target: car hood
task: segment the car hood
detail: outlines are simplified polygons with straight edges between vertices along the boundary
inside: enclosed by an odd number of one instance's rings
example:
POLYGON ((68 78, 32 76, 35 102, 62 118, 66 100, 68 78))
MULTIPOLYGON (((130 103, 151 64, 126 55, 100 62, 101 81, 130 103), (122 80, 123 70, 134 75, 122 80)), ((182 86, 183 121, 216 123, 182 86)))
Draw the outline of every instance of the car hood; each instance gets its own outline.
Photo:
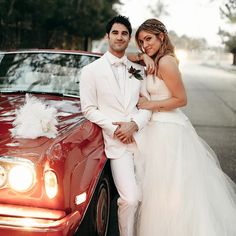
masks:
POLYGON ((58 124, 57 126, 58 134, 56 138, 52 139, 45 137, 41 137, 34 139, 30 139, 18 138, 12 137, 11 129, 13 128, 13 123, 16 116, 16 111, 25 104, 26 98, 25 94, 0 94, 0 156, 4 155, 8 156, 17 155, 19 156, 26 155, 27 157, 32 156, 33 159, 36 156, 41 155, 43 150, 45 150, 47 146, 56 141, 55 139, 59 139, 63 135, 64 135, 72 129, 77 124, 83 120, 83 118, 80 107, 80 103, 79 98, 75 98, 52 95, 38 94, 33 96, 43 101, 48 105, 56 108, 57 112, 57 116, 58 124), (30 152, 33 155, 29 155, 30 152))

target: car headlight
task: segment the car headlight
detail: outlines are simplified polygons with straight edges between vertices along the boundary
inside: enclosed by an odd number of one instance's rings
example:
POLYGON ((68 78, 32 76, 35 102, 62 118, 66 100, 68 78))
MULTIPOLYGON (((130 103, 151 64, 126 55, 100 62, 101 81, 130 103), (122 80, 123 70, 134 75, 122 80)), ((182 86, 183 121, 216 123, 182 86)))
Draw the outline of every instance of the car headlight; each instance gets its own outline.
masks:
POLYGON ((46 171, 44 176, 45 188, 47 196, 51 199, 55 197, 57 195, 58 191, 58 183, 56 173, 51 170, 47 170, 49 171, 46 171))
POLYGON ((2 166, 0 166, 0 188, 4 186, 6 184, 7 178, 7 173, 4 167, 2 166))
POLYGON ((9 170, 8 177, 8 182, 11 188, 15 190, 15 191, 24 192, 28 191, 34 185, 35 179, 35 174, 34 170, 30 166, 24 165, 15 165, 9 170))

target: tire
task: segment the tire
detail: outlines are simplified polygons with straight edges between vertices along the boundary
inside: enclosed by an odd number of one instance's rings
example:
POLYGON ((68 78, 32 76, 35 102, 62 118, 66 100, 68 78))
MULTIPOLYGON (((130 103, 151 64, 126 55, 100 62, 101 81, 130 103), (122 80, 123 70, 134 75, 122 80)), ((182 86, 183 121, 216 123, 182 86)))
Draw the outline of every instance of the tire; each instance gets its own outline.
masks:
POLYGON ((104 174, 103 174, 97 186, 90 204, 85 216, 76 234, 78 236, 106 236, 107 234, 108 229, 110 212, 111 198, 110 181, 108 175, 104 174))

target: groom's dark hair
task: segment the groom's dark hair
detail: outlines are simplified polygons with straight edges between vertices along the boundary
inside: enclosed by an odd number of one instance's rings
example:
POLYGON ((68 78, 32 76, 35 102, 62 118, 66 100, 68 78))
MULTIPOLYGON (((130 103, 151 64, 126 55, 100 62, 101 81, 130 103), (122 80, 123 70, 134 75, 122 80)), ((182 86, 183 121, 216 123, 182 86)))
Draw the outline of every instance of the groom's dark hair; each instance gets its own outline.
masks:
POLYGON ((113 25, 113 24, 117 23, 122 24, 127 28, 130 35, 130 37, 132 33, 132 29, 131 24, 128 17, 123 16, 119 15, 114 17, 107 23, 106 28, 106 33, 109 34, 111 29, 113 25))

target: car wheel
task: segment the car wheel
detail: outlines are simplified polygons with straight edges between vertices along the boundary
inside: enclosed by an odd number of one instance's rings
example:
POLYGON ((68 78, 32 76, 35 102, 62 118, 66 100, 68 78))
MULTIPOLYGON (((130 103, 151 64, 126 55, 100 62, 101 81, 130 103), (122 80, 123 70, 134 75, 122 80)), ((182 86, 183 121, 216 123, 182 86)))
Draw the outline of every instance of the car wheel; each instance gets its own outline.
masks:
POLYGON ((78 236, 106 236, 108 229, 110 210, 110 201, 111 203, 110 197, 111 199, 110 182, 109 178, 105 173, 100 180, 95 191, 89 207, 83 220, 76 234, 78 236))

